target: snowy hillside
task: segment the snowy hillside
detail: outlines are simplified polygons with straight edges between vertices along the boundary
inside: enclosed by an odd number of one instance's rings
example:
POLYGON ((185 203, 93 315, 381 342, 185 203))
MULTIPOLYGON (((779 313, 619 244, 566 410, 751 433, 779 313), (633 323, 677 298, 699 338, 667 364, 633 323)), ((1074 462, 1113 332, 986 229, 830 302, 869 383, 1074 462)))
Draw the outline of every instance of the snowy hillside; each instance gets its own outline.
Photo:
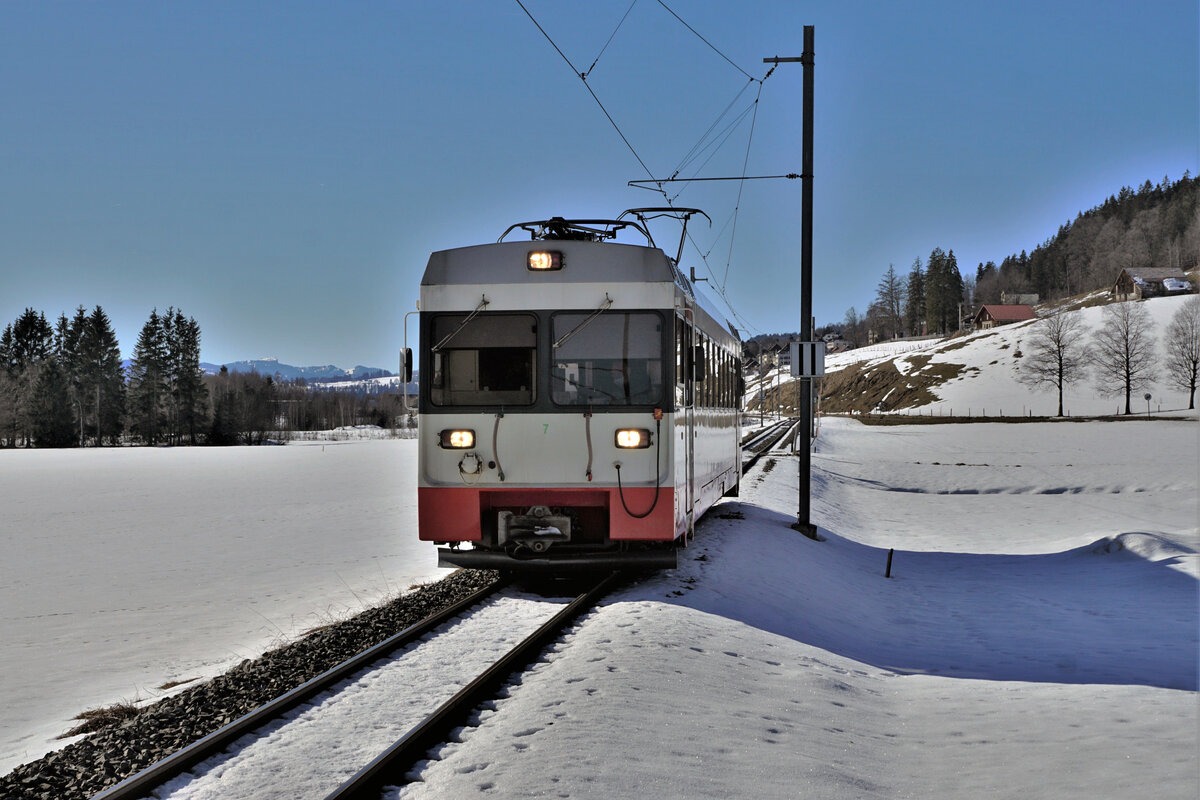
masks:
MULTIPOLYGON (((1057 394, 1051 390, 1034 390, 1017 381, 1017 370, 1028 349, 1037 321, 1028 321, 947 339, 897 340, 827 356, 825 384, 832 386, 844 370, 867 372, 885 366, 871 377, 881 391, 871 397, 870 411, 881 398, 888 413, 954 416, 1054 416, 1057 411, 1057 394), (927 387, 927 393, 903 392, 927 387)), ((1124 411, 1124 398, 1101 392, 1092 377, 1068 387, 1064 394, 1064 413, 1073 416, 1111 415, 1124 411)), ((1151 393, 1150 411, 1156 414, 1187 410, 1188 394, 1170 385, 1161 369, 1157 381, 1135 396, 1134 412, 1147 412, 1143 393, 1151 393)), ((1161 360, 1163 351, 1162 339, 1174 314, 1194 295, 1153 298, 1142 303, 1153 321, 1152 334, 1159 340, 1155 350, 1161 360)), ((1079 317, 1090 332, 1102 326, 1102 306, 1092 306, 1066 312, 1079 317)), ((773 382, 786 384, 791 378, 785 373, 773 382)), ((786 403, 791 389, 785 388, 781 395, 786 403)))
POLYGON ((344 369, 333 365, 311 366, 299 367, 282 363, 272 357, 245 361, 230 362, 221 365, 204 362, 199 365, 206 373, 217 374, 223 365, 231 373, 243 373, 256 372, 260 375, 276 377, 282 380, 295 380, 301 378, 310 381, 329 381, 360 380, 369 375, 392 375, 387 370, 357 365, 351 369, 344 369))

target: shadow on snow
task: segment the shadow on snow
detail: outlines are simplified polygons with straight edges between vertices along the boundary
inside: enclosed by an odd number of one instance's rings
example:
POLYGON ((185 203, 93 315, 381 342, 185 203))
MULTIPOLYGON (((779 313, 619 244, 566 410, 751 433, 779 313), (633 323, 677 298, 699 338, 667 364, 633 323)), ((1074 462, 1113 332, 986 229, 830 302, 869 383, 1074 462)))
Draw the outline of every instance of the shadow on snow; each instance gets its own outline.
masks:
POLYGON ((731 503, 720 506, 725 515, 743 514, 744 519, 707 519, 694 547, 681 553, 681 563, 705 555, 682 569, 704 577, 675 602, 729 618, 863 662, 903 673, 1012 681, 1142 685, 1197 690, 1200 617, 1197 579, 1173 566, 1197 555, 1152 533, 1132 532, 1060 553, 1020 555, 895 551, 891 579, 883 577, 888 551, 863 545, 822 529, 826 542, 811 541, 790 529, 793 518, 749 504, 731 503))

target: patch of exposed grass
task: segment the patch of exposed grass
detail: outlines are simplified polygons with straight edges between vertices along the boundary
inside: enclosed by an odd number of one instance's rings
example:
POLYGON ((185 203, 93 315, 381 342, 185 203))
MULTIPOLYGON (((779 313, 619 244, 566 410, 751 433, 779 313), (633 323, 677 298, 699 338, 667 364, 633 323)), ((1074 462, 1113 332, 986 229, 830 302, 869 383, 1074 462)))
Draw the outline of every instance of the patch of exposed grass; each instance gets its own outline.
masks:
POLYGON ((125 701, 108 707, 85 710, 74 718, 82 723, 56 738, 65 739, 80 735, 87 734, 113 727, 140 714, 140 710, 132 701, 125 701))
POLYGON ((914 369, 907 374, 900 374, 892 360, 871 366, 856 364, 825 376, 821 392, 821 410, 827 413, 850 413, 865 414, 876 410, 882 400, 889 409, 913 408, 940 402, 931 389, 961 376, 966 365, 949 363, 932 363, 929 355, 921 354, 907 359, 914 369))

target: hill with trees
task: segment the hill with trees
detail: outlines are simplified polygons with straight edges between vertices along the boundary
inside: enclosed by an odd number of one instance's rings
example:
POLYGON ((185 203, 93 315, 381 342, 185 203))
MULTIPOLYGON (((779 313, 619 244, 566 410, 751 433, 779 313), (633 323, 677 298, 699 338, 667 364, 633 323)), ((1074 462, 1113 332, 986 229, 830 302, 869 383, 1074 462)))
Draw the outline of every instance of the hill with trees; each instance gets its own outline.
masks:
POLYGON ((984 303, 1000 303, 1003 295, 1038 294, 1039 302, 1048 303, 1110 287, 1123 268, 1174 267, 1186 273, 1200 269, 1200 182, 1186 171, 1178 181, 1165 176, 1157 185, 1147 180, 1139 188, 1123 187, 1100 204, 1061 224, 1055 234, 1031 250, 978 264, 973 273, 961 271, 952 249, 935 248, 924 262, 917 257, 903 276, 889 263, 864 314, 850 307, 840 324, 841 333, 853 346, 905 336, 952 333, 960 328, 960 319, 984 303))

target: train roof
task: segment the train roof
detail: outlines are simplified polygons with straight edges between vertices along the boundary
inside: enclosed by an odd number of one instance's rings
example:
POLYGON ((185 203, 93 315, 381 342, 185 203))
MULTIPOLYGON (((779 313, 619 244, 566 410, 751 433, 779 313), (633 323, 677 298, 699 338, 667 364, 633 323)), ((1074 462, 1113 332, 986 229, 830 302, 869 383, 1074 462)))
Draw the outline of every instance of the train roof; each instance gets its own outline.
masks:
MULTIPOLYGON (((422 309, 433 310, 444 302, 429 303, 432 298, 467 297, 466 293, 458 290, 470 289, 471 306, 480 301, 473 291, 489 286, 514 288, 519 296, 530 298, 545 289, 555 288, 558 297, 568 296, 574 286, 585 292, 583 285, 654 284, 664 288, 671 287, 669 296, 660 294, 652 305, 673 305, 679 295, 689 300, 695 311, 710 319, 703 320, 705 328, 717 327, 737 341, 741 338, 708 297, 703 295, 662 250, 655 246, 573 239, 536 239, 523 241, 499 242, 431 252, 422 281, 422 309), (561 254, 561 268, 551 271, 529 270, 529 253, 533 251, 555 251, 561 254)), ((613 307, 635 307, 637 303, 617 302, 613 307)), ((654 296, 647 285, 644 296, 654 296)))

